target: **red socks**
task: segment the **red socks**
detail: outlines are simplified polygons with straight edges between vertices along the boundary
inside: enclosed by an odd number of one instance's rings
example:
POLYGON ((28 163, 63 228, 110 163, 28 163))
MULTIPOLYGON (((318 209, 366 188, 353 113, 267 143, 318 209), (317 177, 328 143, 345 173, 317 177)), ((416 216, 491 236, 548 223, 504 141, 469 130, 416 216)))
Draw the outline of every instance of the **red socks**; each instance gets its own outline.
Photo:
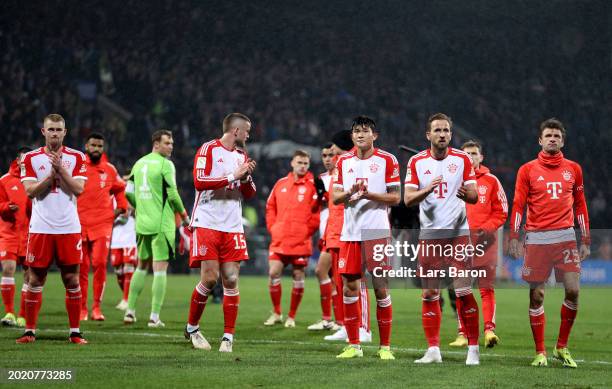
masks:
POLYGON ((545 320, 544 307, 540 306, 539 308, 533 309, 529 308, 529 314, 531 327, 536 349, 536 353, 546 353, 545 348, 544 342, 545 328, 545 320))
POLYGON ((42 305, 42 293, 43 287, 28 287, 28 291, 26 292, 25 303, 25 308, 26 330, 35 330, 38 318, 38 314, 42 305))
POLYGON ((0 281, 0 287, 1 291, 2 299, 6 312, 7 313, 14 313, 14 305, 15 285, 15 281, 13 277, 2 277, 0 281))
POLYGON ((281 305, 282 287, 280 278, 270 278, 269 290, 272 303, 274 312, 279 315, 281 314, 281 305))
POLYGON ((360 324, 359 301, 359 297, 357 296, 353 297, 345 296, 343 297, 344 315, 344 323, 350 344, 359 344, 359 328, 360 324))
POLYGON ((557 348, 563 348, 567 347, 568 341, 569 336, 575 319, 577 314, 577 305, 572 303, 565 299, 561 308, 561 321, 558 339, 557 344, 557 348))
POLYGON ((320 282, 320 295, 322 315, 322 319, 329 321, 331 320, 332 300, 332 293, 333 287, 331 281, 332 280, 328 278, 320 282))
POLYGON ((131 280, 134 272, 133 266, 130 272, 129 270, 129 272, 124 269, 123 280, 123 289, 122 287, 123 293, 123 300, 127 301, 128 299, 131 280))
POLYGON ((473 346, 478 346, 479 328, 479 311, 477 303, 472 292, 471 287, 467 288, 459 288, 455 290, 457 297, 457 312, 460 317, 461 323, 465 329, 465 334, 468 339, 468 345, 473 346))
POLYGON ((188 320, 188 324, 194 326, 198 326, 206 304, 209 295, 211 291, 207 288, 200 282, 199 282, 194 289, 192 293, 189 312, 188 320))
POLYGON ((385 298, 377 301, 377 316, 380 338, 380 346, 390 346, 390 341, 392 322, 392 304, 390 294, 385 298))
POLYGON ((422 303, 422 324, 429 347, 439 347, 440 343, 440 335, 441 311, 439 301, 439 295, 429 298, 423 298, 422 303))
POLYGON ((293 280, 293 287, 291 297, 290 306, 290 310, 288 316, 294 319, 296 315, 297 310, 301 302, 304 292, 304 280, 299 281, 293 280))
POLYGON ((224 333, 233 334, 235 333, 235 325, 238 313, 240 297, 238 288, 232 289, 224 289, 223 309, 224 317, 224 333))
POLYGON ((495 293, 494 289, 484 288, 480 288, 480 293, 482 301, 482 308, 485 330, 495 330, 496 326, 495 321, 496 303, 495 298, 495 293))
POLYGON ((81 300, 82 296, 80 286, 70 289, 66 289, 65 305, 68 314, 69 324, 71 329, 75 328, 79 328, 80 318, 81 300))
POLYGON ((19 312, 18 317, 25 317, 25 306, 26 294, 28 290, 28 286, 25 282, 22 286, 21 293, 20 308, 19 312))

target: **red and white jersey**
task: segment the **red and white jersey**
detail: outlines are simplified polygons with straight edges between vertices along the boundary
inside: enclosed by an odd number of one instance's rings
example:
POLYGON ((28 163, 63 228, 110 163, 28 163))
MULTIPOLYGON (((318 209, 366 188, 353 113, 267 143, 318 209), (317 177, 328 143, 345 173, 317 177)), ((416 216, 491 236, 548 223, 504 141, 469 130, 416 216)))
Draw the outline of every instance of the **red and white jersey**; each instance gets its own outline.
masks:
POLYGON ((232 173, 241 165, 247 161, 247 155, 239 149, 230 150, 224 147, 218 138, 202 145, 196 154, 194 161, 193 175, 196 194, 192 214, 191 226, 205 228, 225 232, 243 233, 242 212, 242 198, 247 199, 254 196, 256 188, 251 179, 243 185, 239 180, 234 180, 232 173))
MULTIPOLYGON (((65 193, 60 187, 58 178, 47 194, 34 198, 32 202, 32 215, 30 221, 30 233, 58 234, 81 233, 81 227, 77 209, 76 195, 65 193)), ((23 158, 23 164, 21 170, 21 182, 30 181, 40 182, 50 175, 52 168, 49 157, 42 147, 25 154, 23 158)), ((86 174, 85 153, 63 146, 61 159, 63 168, 74 178, 87 180, 86 174)))
MULTIPOLYGON (((327 222, 329 215, 329 210, 327 206, 327 202, 324 198, 322 202, 323 206, 321 209, 320 214, 319 234, 322 239, 325 234, 325 230, 327 222)), ((326 193, 329 193, 332 176, 329 172, 324 172, 319 175, 319 178, 323 181, 326 193)))
MULTIPOLYGON (((387 188, 400 185, 399 166, 396 156, 375 147, 373 155, 366 159, 361 159, 356 156, 357 151, 352 151, 339 157, 337 164, 337 177, 334 181, 334 187, 343 190, 349 190, 355 183, 360 182, 365 183, 368 193, 387 193, 387 188)), ((388 206, 371 200, 361 199, 354 203, 346 203, 344 211, 344 221, 340 241, 362 241, 390 237, 390 226, 388 212, 388 206)))
POLYGON ((427 230, 439 229, 448 230, 452 236, 470 235, 465 202, 456 196, 458 190, 461 186, 469 184, 476 184, 476 178, 469 155, 461 150, 448 147, 448 155, 442 159, 437 159, 432 156, 430 148, 415 155, 409 160, 406 175, 405 186, 419 190, 424 188, 436 177, 443 176, 442 182, 419 204, 420 210, 419 214, 421 233, 421 239, 427 239, 427 230))
POLYGON ((113 249, 128 248, 137 247, 135 224, 135 219, 131 214, 127 220, 126 224, 116 224, 113 226, 111 244, 110 248, 113 249))
POLYGON ((525 206, 527 206, 527 217, 525 229, 534 239, 542 235, 544 243, 555 243, 559 241, 575 240, 574 228, 574 217, 578 222, 581 230, 583 243, 590 244, 590 232, 588 211, 585 199, 583 173, 579 164, 575 162, 564 158, 562 153, 552 156, 540 152, 537 159, 528 162, 520 167, 517 175, 513 205, 510 222, 510 232, 511 238, 518 238, 520 227, 525 206), (568 230, 561 238, 546 232, 568 230))

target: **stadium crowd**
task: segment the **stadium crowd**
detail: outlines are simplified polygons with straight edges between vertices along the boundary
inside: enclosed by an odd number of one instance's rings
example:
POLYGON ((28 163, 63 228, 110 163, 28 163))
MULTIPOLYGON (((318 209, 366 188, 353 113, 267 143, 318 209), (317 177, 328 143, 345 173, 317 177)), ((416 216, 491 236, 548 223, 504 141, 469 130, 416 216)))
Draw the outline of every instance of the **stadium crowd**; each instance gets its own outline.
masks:
MULTIPOLYGON (((0 124, 5 138, 0 147, 4 172, 18 144, 39 145, 41 120, 49 112, 62 112, 70 129, 66 143, 78 149, 89 132, 102 131, 108 138, 110 159, 124 175, 139 156, 148 153, 150 133, 163 127, 174 131, 178 187, 187 206, 192 206, 192 156, 202 141, 218 135, 223 114, 236 110, 247 113, 254 121, 251 143, 286 139, 317 146, 324 144, 332 132, 348 127, 351 118, 361 112, 376 118, 381 132, 380 146, 397 154, 404 169, 409 155, 402 155, 396 146, 402 143, 421 150, 426 145, 423 133, 427 115, 437 111, 449 112, 457 124, 456 145, 473 136, 484 143, 485 163, 499 176, 511 200, 517 166, 535 156, 538 122, 553 115, 566 122, 570 140, 564 154, 584 166, 592 228, 606 228, 612 214, 605 195, 612 191, 611 160, 605 156, 612 145, 612 134, 606 126, 612 118, 609 63, 599 60, 600 50, 609 50, 605 27, 583 23, 578 15, 590 13, 580 3, 559 8, 557 3, 513 10, 523 18, 503 18, 504 8, 482 5, 475 15, 450 5, 444 14, 399 4, 390 11, 375 9, 366 15, 339 5, 329 5, 329 15, 338 19, 333 25, 317 17, 317 2, 297 8, 249 4, 236 8, 226 4, 211 10, 205 6, 157 0, 155 6, 131 0, 103 6, 88 0, 74 7, 60 7, 60 1, 34 2, 27 7, 7 6, 0 19, 12 28, 0 32, 0 124), (564 25, 558 32, 547 29, 548 22, 564 25), (439 27, 430 29, 428 19, 435 16, 439 27), (557 7, 555 13, 546 14, 547 7, 557 7), (54 20, 53 29, 43 20, 54 20)), ((259 158, 256 181, 260 189, 254 207, 261 213, 273 182, 289 170, 287 160, 259 158)))

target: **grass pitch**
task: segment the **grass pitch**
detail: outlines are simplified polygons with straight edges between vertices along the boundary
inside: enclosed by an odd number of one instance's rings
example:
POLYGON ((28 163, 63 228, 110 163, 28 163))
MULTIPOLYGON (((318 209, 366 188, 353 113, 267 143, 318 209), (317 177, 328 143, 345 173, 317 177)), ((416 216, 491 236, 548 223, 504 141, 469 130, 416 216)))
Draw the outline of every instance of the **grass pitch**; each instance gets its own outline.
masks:
MULTIPOLYGON (((501 289, 497 291, 497 330, 502 342, 492 350, 481 348, 481 366, 465 367, 465 350, 450 349, 447 344, 454 339, 456 323, 448 303, 444 310, 441 336, 444 364, 422 366, 413 364, 413 360, 422 356, 426 344, 421 326, 419 290, 392 289, 394 315, 392 345, 396 361, 381 361, 375 358, 377 335, 374 304, 372 310, 373 344, 364 347, 364 359, 341 361, 334 359, 344 345, 322 340, 326 333, 306 331, 306 327, 320 318, 318 285, 313 278, 307 279, 305 296, 297 316, 295 329, 262 326, 270 311, 266 277, 243 277, 240 282, 241 302, 233 354, 222 354, 217 351, 223 330, 222 306, 208 303, 201 326, 214 351, 206 352, 192 349, 182 334, 187 315, 190 295, 198 279, 194 276, 169 276, 168 291, 161 317, 166 324, 164 329, 146 328, 150 304, 150 276, 137 308, 138 322, 132 326, 123 326, 121 312, 113 308, 120 296, 113 274, 109 275, 103 310, 107 320, 103 322, 83 322, 81 328, 90 345, 78 346, 67 343, 67 318, 64 307, 64 293, 59 274, 51 274, 45 287, 36 343, 18 346, 14 341, 22 330, 0 328, 1 368, 38 369, 76 369, 76 385, 91 387, 231 387, 332 387, 367 386, 436 388, 449 387, 554 387, 575 388, 612 387, 612 289, 584 288, 581 294, 579 312, 570 340, 570 350, 580 366, 576 370, 564 369, 558 361, 549 360, 549 368, 535 368, 528 366, 535 355, 527 314, 529 293, 524 289, 501 289)), ((562 288, 547 290, 545 306, 547 317, 546 345, 550 356, 558 333, 562 288)), ((283 309, 288 310, 291 287, 289 276, 283 279, 283 309)))

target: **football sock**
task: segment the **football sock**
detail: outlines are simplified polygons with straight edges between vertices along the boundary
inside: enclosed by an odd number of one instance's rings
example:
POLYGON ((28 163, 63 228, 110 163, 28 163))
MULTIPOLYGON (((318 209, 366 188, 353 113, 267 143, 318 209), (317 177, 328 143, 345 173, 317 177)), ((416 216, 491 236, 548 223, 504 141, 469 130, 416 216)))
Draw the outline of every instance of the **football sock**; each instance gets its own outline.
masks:
POLYGON ((271 299, 273 306, 274 313, 281 315, 281 305, 282 287, 280 278, 270 278, 269 290, 271 299))
POLYGON ((123 274, 123 288, 122 286, 123 294, 123 300, 127 301, 128 299, 130 286, 132 277, 134 273, 134 266, 130 264, 126 264, 124 265, 123 274))
POLYGON ((495 316, 496 308, 495 293, 494 289, 490 288, 481 288, 480 293, 482 300, 482 308, 485 330, 495 330, 496 327, 495 322, 495 316))
POLYGON ((385 298, 377 301, 377 318, 380 337, 380 346, 390 346, 390 341, 392 322, 392 304, 390 294, 385 298))
POLYGON ((161 310, 164 300, 166 292, 167 284, 167 276, 166 271, 157 271, 159 272, 154 272, 154 276, 152 284, 152 289, 151 312, 154 313, 159 314, 161 310))
POLYGON ((21 317, 25 317, 25 306, 26 294, 28 290, 28 286, 25 282, 22 286, 21 293, 20 308, 18 316, 21 317))
POLYGON ((465 333, 468 340, 468 345, 473 346, 478 346, 479 328, 479 311, 477 303, 473 295, 471 287, 466 288, 457 288, 455 292, 461 308, 457 314, 461 316, 461 320, 465 328, 465 333))
POLYGON ((145 278, 148 270, 138 268, 134 273, 130 285, 128 299, 128 310, 135 311, 136 305, 137 300, 143 289, 145 284, 145 278))
MULTIPOLYGON (((235 334, 235 325, 238 313, 240 297, 238 288, 232 289, 224 289, 223 309, 224 319, 224 332, 227 334, 235 334)), ((233 340, 233 338, 229 340, 233 340)))
POLYGON ((344 296, 343 300, 344 310, 344 323, 347 333, 350 344, 359 344, 359 328, 360 324, 359 309, 359 296, 344 296))
POLYGON ((344 321, 343 300, 342 301, 343 296, 341 290, 339 293, 337 289, 333 291, 332 296, 332 301, 333 305, 334 315, 335 322, 339 325, 343 325, 344 321))
POLYGON ((423 297, 422 302, 422 324, 429 347, 439 347, 440 343, 440 335, 441 313, 439 298, 439 294, 430 298, 423 297))
POLYGON ((293 282, 292 294, 291 292, 290 310, 288 316, 291 318, 295 318, 296 314, 304 293, 304 280, 296 281, 295 279, 293 282))
POLYGON ((1 277, 0 282, 0 286, 2 298, 6 313, 14 313, 14 305, 15 285, 15 281, 14 277, 1 277))
POLYGON ((70 329, 77 328, 77 333, 79 328, 80 318, 81 300, 82 296, 80 286, 70 289, 66 288, 65 300, 65 304, 68 315, 69 324, 70 329))
POLYGON ((544 307, 540 306, 539 308, 533 309, 529 309, 530 324, 535 344, 536 353, 545 353, 544 337, 545 335, 545 318, 544 307))
POLYGON ((211 292, 211 289, 206 288, 201 282, 197 284, 192 293, 189 311, 188 321, 188 325, 196 327, 198 326, 207 302, 208 296, 211 292))
POLYGON ((557 342, 557 348, 563 348, 567 347, 568 341, 569 336, 577 314, 577 305, 565 299, 561 308, 561 320, 559 334, 557 342))
POLYGON ((26 330, 35 330, 37 322, 38 316, 42 303, 42 293, 43 287, 28 287, 28 291, 26 292, 25 305, 26 330))
POLYGON ((332 287, 331 279, 327 278, 327 279, 320 281, 320 299, 322 314, 322 320, 331 320, 332 302, 332 291, 333 285, 332 287))

